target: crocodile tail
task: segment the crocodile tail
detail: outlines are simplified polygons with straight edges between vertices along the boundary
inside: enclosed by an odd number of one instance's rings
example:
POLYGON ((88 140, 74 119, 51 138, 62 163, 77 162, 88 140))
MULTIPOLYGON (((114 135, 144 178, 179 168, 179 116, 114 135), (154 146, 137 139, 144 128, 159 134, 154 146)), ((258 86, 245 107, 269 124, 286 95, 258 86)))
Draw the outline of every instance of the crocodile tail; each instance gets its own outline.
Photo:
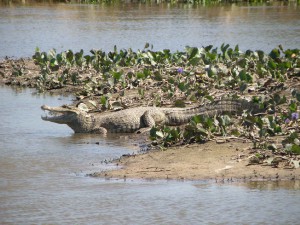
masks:
POLYGON ((193 116, 199 115, 210 116, 220 115, 225 113, 241 115, 242 114, 244 110, 249 111, 253 113, 257 113, 262 111, 257 104, 248 101, 244 99, 221 99, 210 103, 192 108, 185 109, 185 110, 169 112, 167 115, 169 122, 167 122, 171 125, 178 125, 187 123, 191 120, 193 116))
POLYGON ((265 110, 266 109, 261 109, 258 104, 251 101, 249 101, 245 99, 221 99, 208 104, 204 105, 205 111, 201 110, 201 114, 199 115, 206 115, 210 116, 219 115, 226 113, 241 115, 244 111, 247 111, 254 114, 264 112, 265 110))

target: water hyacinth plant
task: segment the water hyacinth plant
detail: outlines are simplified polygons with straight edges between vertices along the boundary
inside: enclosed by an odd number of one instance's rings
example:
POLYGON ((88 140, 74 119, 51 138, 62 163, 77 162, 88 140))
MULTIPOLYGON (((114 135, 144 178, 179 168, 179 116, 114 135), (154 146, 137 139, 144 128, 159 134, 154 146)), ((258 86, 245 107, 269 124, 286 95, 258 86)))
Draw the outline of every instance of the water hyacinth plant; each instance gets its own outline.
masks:
MULTIPOLYGON (((92 106, 92 110, 112 110, 143 105, 171 107, 183 107, 211 102, 222 97, 231 98, 244 98, 255 103, 262 109, 263 113, 254 116, 251 111, 245 111, 243 115, 219 115, 213 118, 203 118, 195 117, 186 127, 172 128, 155 126, 151 133, 151 138, 164 146, 197 142, 202 142, 220 137, 236 136, 251 139, 256 147, 267 149, 275 149, 271 138, 280 135, 289 135, 298 131, 300 93, 298 85, 300 77, 300 49, 283 49, 282 45, 267 53, 260 50, 256 51, 249 50, 241 52, 238 45, 232 47, 227 44, 222 44, 219 48, 211 45, 204 47, 187 47, 182 51, 173 52, 167 49, 155 52, 152 45, 147 43, 142 50, 119 49, 115 46, 113 51, 107 52, 97 49, 91 50, 87 55, 83 50, 76 52, 69 50, 59 53, 54 49, 44 53, 37 48, 32 60, 39 67, 39 73, 36 79, 36 88, 40 91, 55 89, 71 88, 75 90, 78 100, 91 99, 96 103, 92 106)), ((20 77, 26 74, 26 67, 15 65, 15 77, 20 77)), ((287 151, 294 154, 298 151, 287 151)))

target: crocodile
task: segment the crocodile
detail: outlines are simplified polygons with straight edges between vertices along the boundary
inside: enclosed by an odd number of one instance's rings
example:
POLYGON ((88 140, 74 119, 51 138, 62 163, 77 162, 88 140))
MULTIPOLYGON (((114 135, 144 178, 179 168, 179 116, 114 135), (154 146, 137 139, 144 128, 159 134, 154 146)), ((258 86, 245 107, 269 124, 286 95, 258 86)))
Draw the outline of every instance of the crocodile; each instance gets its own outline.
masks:
POLYGON ((185 124, 189 122, 194 115, 205 115, 209 116, 220 115, 224 113, 236 114, 240 114, 245 110, 254 112, 259 110, 258 106, 253 103, 243 99, 221 99, 208 104, 204 104, 196 107, 188 108, 172 108, 150 107, 138 107, 125 109, 117 111, 90 113, 75 106, 65 105, 58 107, 52 107, 45 105, 41 106, 41 109, 49 112, 48 115, 40 117, 44 120, 60 124, 66 124, 76 133, 98 133, 102 134, 111 133, 133 133, 149 129, 154 126, 159 125, 177 126, 185 124))

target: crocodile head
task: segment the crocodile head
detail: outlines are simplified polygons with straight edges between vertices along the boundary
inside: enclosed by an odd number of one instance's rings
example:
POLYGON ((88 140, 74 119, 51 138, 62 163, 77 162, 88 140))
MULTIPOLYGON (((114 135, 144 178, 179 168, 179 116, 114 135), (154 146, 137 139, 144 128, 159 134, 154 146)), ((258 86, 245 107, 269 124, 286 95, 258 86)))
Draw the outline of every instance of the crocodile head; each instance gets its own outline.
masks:
POLYGON ((40 107, 43 110, 47 113, 46 116, 42 116, 41 118, 46 121, 48 121, 60 124, 65 124, 72 128, 76 133, 86 132, 84 131, 88 128, 89 122, 88 118, 89 118, 88 114, 83 110, 79 108, 72 106, 64 105, 60 107, 52 107, 45 105, 44 105, 40 107))

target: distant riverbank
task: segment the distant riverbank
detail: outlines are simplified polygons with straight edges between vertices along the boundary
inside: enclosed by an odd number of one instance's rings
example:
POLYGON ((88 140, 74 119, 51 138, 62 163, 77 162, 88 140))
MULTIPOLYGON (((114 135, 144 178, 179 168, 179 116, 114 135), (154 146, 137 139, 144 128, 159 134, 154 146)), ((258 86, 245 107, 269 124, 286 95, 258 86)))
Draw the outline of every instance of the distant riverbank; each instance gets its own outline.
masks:
MULTIPOLYGON (((153 3, 157 4, 164 3, 177 4, 175 3, 195 4, 219 4, 226 3, 230 4, 234 3, 249 2, 245 0, 230 1, 228 0, 220 0, 222 1, 216 0, 129 0, 125 1, 121 0, 116 1, 114 0, 40 0, 42 1, 34 0, 3 0, 2 3, 7 4, 11 4, 16 3, 21 4, 36 3, 34 2, 43 3, 75 3, 96 4, 101 4, 99 3, 106 4, 127 3, 153 3)), ((270 2, 294 2, 293 0, 285 1, 281 1, 277 0, 273 1, 269 1, 263 0, 265 1, 253 1, 250 3, 255 4, 260 4, 265 2, 269 3, 270 2)))

